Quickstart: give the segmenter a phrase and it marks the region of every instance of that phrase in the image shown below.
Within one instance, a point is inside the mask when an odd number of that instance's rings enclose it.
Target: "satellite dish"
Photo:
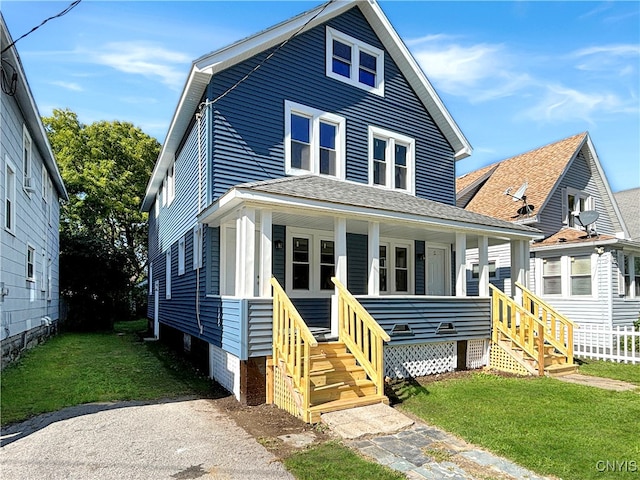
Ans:
[[[515,194],[511,195],[513,199],[513,201],[517,201],[525,199],[525,193],[528,186],[528,182],[525,182],[516,192]]]
[[[534,205],[526,204],[525,202],[525,205],[519,208],[517,212],[519,216],[530,215],[535,210],[535,206]]]
[[[592,236],[588,226],[596,221],[599,217],[599,213],[594,210],[588,210],[579,213],[576,218],[580,224],[584,227],[587,232],[589,237]]]

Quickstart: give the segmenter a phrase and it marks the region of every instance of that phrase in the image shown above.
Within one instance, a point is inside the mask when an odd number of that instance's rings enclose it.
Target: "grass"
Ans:
[[[406,479],[405,476],[386,467],[367,461],[346,447],[336,442],[328,442],[307,450],[295,453],[284,460],[285,467],[299,480],[397,480]]]
[[[585,386],[565,383],[549,378],[521,379],[482,374],[475,374],[466,377],[430,383],[425,386],[406,383],[400,393],[404,400],[401,408],[470,442],[486,448],[540,474],[557,476],[567,480],[637,479],[640,466],[640,437],[638,433],[638,420],[640,416],[640,394],[633,392],[613,392]],[[600,461],[636,462],[637,471],[599,472]]]
[[[579,373],[589,375],[614,379],[640,385],[640,365],[636,364],[628,364],[586,359],[580,359]]]
[[[211,382],[204,376],[197,375],[189,365],[158,343],[141,343],[135,332],[146,330],[146,319],[133,322],[119,322],[112,333],[65,333],[52,338],[44,344],[27,352],[18,362],[6,368],[2,373],[0,422],[4,424],[20,421],[35,415],[85,403],[133,400],[151,400],[193,395],[206,396],[211,394]]]

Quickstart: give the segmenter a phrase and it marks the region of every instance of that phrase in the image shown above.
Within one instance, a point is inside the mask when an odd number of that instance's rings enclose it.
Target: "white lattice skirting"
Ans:
[[[487,365],[488,364],[489,344],[489,340],[484,340],[481,339],[477,340],[469,340],[467,343],[467,351],[466,366],[470,369],[477,369]]]
[[[216,346],[209,344],[209,352],[210,376],[226,389],[234,394],[235,398],[240,400],[240,360],[235,356],[227,352]]]
[[[408,345],[386,346],[384,351],[385,363],[385,375],[391,378],[397,378],[416,377],[452,371],[456,368],[457,363],[456,342],[447,342],[443,343],[432,343]]]

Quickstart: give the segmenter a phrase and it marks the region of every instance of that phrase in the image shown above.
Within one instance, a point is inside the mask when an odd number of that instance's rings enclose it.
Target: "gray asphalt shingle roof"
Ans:
[[[619,207],[625,223],[629,231],[631,238],[635,241],[640,241],[640,188],[635,188],[615,193],[614,196]]]
[[[541,233],[537,229],[464,210],[455,206],[421,198],[398,191],[384,189],[361,184],[312,175],[287,177],[264,181],[239,184],[235,188],[325,202],[341,205],[369,208],[388,212],[421,216],[427,218],[447,220],[468,223],[488,227],[507,229],[521,233]]]

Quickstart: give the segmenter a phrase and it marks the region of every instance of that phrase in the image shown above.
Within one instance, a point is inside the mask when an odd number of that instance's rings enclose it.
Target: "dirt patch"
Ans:
[[[242,406],[234,397],[230,395],[225,397],[211,400],[219,409],[231,418],[242,428],[279,459],[285,459],[293,453],[306,447],[297,447],[290,443],[284,441],[278,437],[285,435],[312,433],[316,438],[311,445],[316,445],[334,438],[323,423],[316,426],[309,425],[294,417],[285,411],[280,409],[274,405]]]

